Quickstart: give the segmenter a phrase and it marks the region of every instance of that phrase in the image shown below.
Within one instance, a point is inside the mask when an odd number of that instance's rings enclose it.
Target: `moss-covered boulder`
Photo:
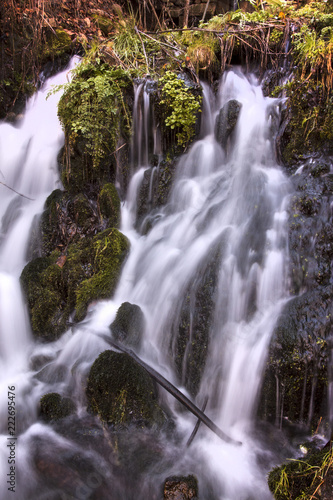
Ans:
[[[40,403],[40,414],[43,419],[47,421],[58,420],[66,417],[74,413],[75,409],[75,404],[71,399],[67,397],[63,397],[57,393],[48,393],[41,398]]]
[[[134,304],[128,302],[124,302],[117,311],[116,317],[110,327],[113,337],[116,341],[127,346],[137,348],[139,347],[144,333],[145,322],[143,313],[140,307]]]
[[[66,302],[66,288],[61,267],[57,263],[60,254],[56,251],[48,257],[37,258],[28,263],[23,270],[21,276],[21,284],[26,297],[31,320],[32,331],[39,337],[49,339],[58,337],[66,328],[66,324],[69,314]]]
[[[157,401],[155,385],[149,374],[141,367],[127,354],[107,350],[100,354],[93,364],[90,371],[86,391],[88,402],[88,410],[98,415],[104,421],[113,426],[125,426],[134,425],[142,427],[162,426],[165,421],[165,416]]]
[[[305,457],[298,460],[294,460],[273,469],[268,476],[268,485],[276,500],[287,500],[299,498],[319,498],[323,500],[328,500],[332,498],[333,486],[333,450],[328,447],[320,451],[314,452]]]
[[[111,183],[106,183],[100,191],[98,200],[100,212],[102,217],[106,219],[108,227],[119,227],[120,219],[120,199],[116,187]]]
[[[114,291],[119,277],[121,267],[129,249],[129,243],[126,237],[115,228],[103,231],[92,238],[82,238],[79,242],[70,244],[67,251],[67,255],[56,251],[49,256],[35,259],[26,265],[21,276],[21,283],[27,299],[33,332],[36,336],[49,340],[55,339],[66,330],[69,315],[75,312],[75,321],[81,321],[86,314],[89,303],[96,300],[110,297]]]
[[[165,481],[163,491],[164,497],[163,495],[164,500],[198,500],[198,482],[196,477],[192,475],[188,476],[174,476],[168,477]]]

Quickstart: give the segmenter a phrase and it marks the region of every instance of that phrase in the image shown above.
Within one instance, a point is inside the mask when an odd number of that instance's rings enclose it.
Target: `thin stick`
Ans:
[[[144,55],[146,60],[147,72],[149,75],[149,65],[147,56],[144,44],[141,36],[139,31],[137,27],[135,25],[135,31],[138,35],[142,44]]]
[[[0,184],[22,197],[32,201],[35,201],[35,199],[33,199],[25,195],[20,193],[6,184],[0,181]]]
[[[131,350],[119,344],[104,334],[98,335],[107,343],[122,352],[126,353],[148,372],[155,381],[164,388],[186,407],[188,410],[196,416],[221,439],[229,443],[236,445],[242,445],[242,443],[231,438],[227,435],[213,422],[189,399],[170,382],[159,373],[142,360]]]

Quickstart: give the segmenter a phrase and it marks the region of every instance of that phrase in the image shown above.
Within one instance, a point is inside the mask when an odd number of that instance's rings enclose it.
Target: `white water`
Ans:
[[[201,487],[200,498],[228,500],[271,499],[262,471],[255,462],[260,446],[250,438],[251,423],[254,416],[267,349],[277,316],[286,297],[286,261],[287,257],[286,206],[290,186],[274,159],[270,130],[270,112],[276,112],[278,101],[263,97],[259,84],[250,81],[239,73],[229,72],[223,82],[216,107],[208,105],[214,101],[206,87],[202,137],[180,161],[170,201],[147,236],[141,236],[135,231],[136,197],[148,160],[148,132],[149,98],[145,93],[142,108],[138,106],[140,86],[136,94],[134,119],[136,123],[144,122],[143,135],[133,139],[139,169],[133,176],[122,215],[122,230],[131,240],[131,252],[125,266],[114,298],[94,306],[85,322],[53,344],[38,346],[33,343],[17,280],[23,267],[30,228],[35,215],[41,211],[46,197],[57,185],[56,154],[64,139],[55,115],[56,101],[47,100],[53,111],[41,110],[40,101],[44,103],[46,89],[38,95],[38,101],[31,104],[21,129],[1,125],[1,171],[7,184],[36,201],[30,201],[18,196],[1,186],[1,214],[5,214],[8,206],[17,207],[18,216],[9,226],[0,249],[1,286],[0,290],[1,358],[4,367],[1,373],[1,422],[6,422],[7,385],[17,385],[17,400],[21,408],[22,477],[35,478],[28,451],[37,434],[63,448],[76,446],[39,423],[35,423],[39,398],[47,392],[59,392],[77,399],[79,415],[85,413],[82,387],[92,362],[107,347],[97,334],[109,332],[108,327],[122,302],[128,301],[139,305],[145,313],[147,327],[140,355],[176,385],[180,383],[174,371],[170,350],[175,312],[189,284],[217,244],[222,248],[213,325],[211,330],[207,363],[197,400],[198,404],[208,395],[209,401],[206,413],[230,436],[243,442],[241,448],[223,443],[208,430],[202,428],[191,447],[164,473],[197,473]],[[213,128],[216,111],[229,100],[234,98],[241,102],[242,108],[233,142],[224,152],[214,139]],[[47,354],[55,360],[49,363],[50,373],[65,365],[69,370],[61,383],[36,381],[28,365],[29,354]],[[185,443],[193,428],[196,419],[179,411],[171,396],[166,397]],[[0,453],[1,477],[7,469],[4,441],[6,429],[4,427]],[[5,499],[5,487],[0,494]]]

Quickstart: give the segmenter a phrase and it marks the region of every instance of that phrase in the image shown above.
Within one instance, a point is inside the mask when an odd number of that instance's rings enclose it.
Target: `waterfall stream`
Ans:
[[[39,398],[50,391],[67,394],[76,400],[78,416],[86,415],[83,385],[92,362],[107,346],[99,334],[109,334],[109,327],[120,305],[126,301],[140,306],[146,318],[146,329],[139,356],[185,392],[188,361],[195,332],[190,320],[181,379],[177,376],[173,360],[176,352],[179,319],[184,298],[212,258],[216,281],[213,298],[214,304],[207,348],[207,358],[195,401],[198,406],[208,397],[207,415],[229,435],[244,444],[240,447],[224,443],[202,426],[189,450],[184,445],[196,422],[194,417],[181,411],[171,396],[163,394],[164,402],[175,420],[182,453],[170,462],[171,451],[167,451],[165,470],[156,472],[159,481],[168,474],[193,473],[199,477],[200,499],[247,500],[271,499],[264,475],[265,468],[258,465],[258,457],[265,453],[251,435],[268,347],[277,317],[287,298],[288,282],[287,269],[288,247],[286,210],[291,187],[275,160],[272,130],[279,107],[279,100],[264,97],[259,83],[238,71],[229,71],[224,77],[217,97],[211,96],[209,86],[204,85],[204,104],[201,135],[179,162],[168,204],[160,209],[148,234],[140,235],[135,226],[137,198],[149,157],[148,128],[153,126],[150,116],[149,97],[141,84],[137,87],[134,106],[134,125],[141,133],[133,138],[132,168],[134,172],[122,210],[122,231],[131,241],[131,251],[123,269],[119,284],[113,299],[102,301],[91,307],[87,319],[53,343],[39,344],[33,341],[19,284],[19,276],[24,265],[31,226],[37,214],[41,213],[47,195],[59,185],[56,156],[63,142],[63,135],[56,116],[57,95],[45,101],[47,86],[64,81],[66,72],[50,80],[30,103],[20,129],[2,123],[0,132],[1,177],[5,183],[33,200],[26,199],[1,186],[0,308],[1,412],[0,471],[3,478],[7,472],[6,430],[7,416],[7,386],[15,386],[19,426],[18,455],[21,470],[19,499],[26,500],[38,481],[29,452],[38,440],[49,445],[48,453],[78,453],[99,470],[114,492],[106,498],[130,498],[107,469],[107,460],[102,455],[78,445],[36,419]],[[219,110],[233,98],[242,106],[233,136],[224,150],[214,137],[214,123]],[[48,379],[38,380],[28,361],[37,354],[49,357]],[[150,479],[132,498],[154,498]],[[90,498],[91,487],[78,493],[75,498]],[[6,499],[7,487],[4,480],[0,486],[0,497]],[[190,319],[194,314],[194,300],[189,293]],[[44,498],[67,498],[65,494],[53,497],[47,488]],[[61,367],[67,368],[60,381],[55,377]],[[142,107],[139,97],[143,91]]]

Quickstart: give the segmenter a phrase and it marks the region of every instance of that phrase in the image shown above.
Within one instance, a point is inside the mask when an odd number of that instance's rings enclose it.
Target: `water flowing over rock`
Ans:
[[[20,486],[24,500],[61,497],[115,499],[178,498],[271,500],[265,475],[276,460],[274,449],[255,436],[255,420],[257,413],[281,426],[285,417],[310,423],[319,417],[318,409],[326,389],[324,360],[331,356],[331,241],[322,237],[331,224],[331,167],[325,163],[307,164],[289,181],[276,162],[274,141],[281,100],[264,97],[259,82],[237,70],[225,73],[217,96],[203,83],[203,110],[199,137],[181,157],[163,159],[148,85],[136,83],[133,106],[134,129],[127,195],[120,207],[118,192],[126,191],[127,181],[114,163],[106,165],[102,179],[87,177],[82,169],[82,151],[75,152],[71,182],[63,178],[68,190],[62,190],[55,160],[64,140],[58,122],[42,141],[52,138],[50,158],[29,131],[1,124],[8,145],[22,145],[4,153],[5,181],[32,201],[4,190],[0,202],[2,225],[0,253],[0,319],[1,337],[0,356],[5,368],[1,375],[2,385],[17,387],[18,432],[20,440]],[[171,395],[156,387],[148,373],[127,354],[108,349],[110,336],[135,350],[136,356],[167,379],[199,408],[206,405],[205,414],[232,439],[225,442],[197,422]],[[0,471],[7,468],[6,447],[0,447]],[[38,241],[38,220],[47,199],[41,220],[42,238]],[[314,216],[321,220],[318,235],[314,230]],[[27,302],[26,310],[19,283],[20,275]],[[294,376],[301,364],[308,375]],[[200,488],[188,482],[189,475],[196,477]],[[304,257],[313,249],[320,259]],[[0,485],[0,496],[6,498],[5,483]],[[6,441],[6,429],[2,427],[1,444]],[[26,263],[28,246],[33,259]],[[195,439],[187,446],[194,427]],[[312,179],[318,174],[320,189]],[[295,392],[290,376],[298,384]],[[220,127],[216,141],[215,123]],[[31,240],[30,227],[37,236]],[[31,327],[38,340],[32,340]],[[290,222],[297,219],[296,229]]]

